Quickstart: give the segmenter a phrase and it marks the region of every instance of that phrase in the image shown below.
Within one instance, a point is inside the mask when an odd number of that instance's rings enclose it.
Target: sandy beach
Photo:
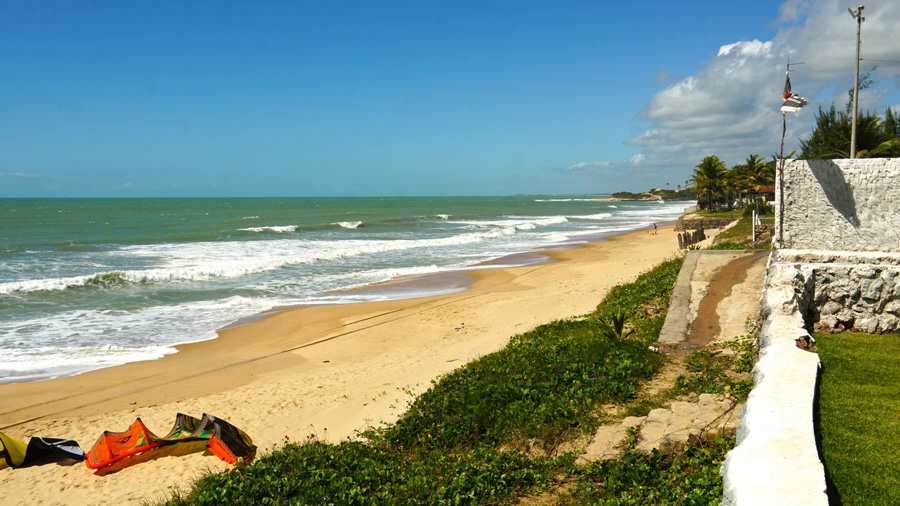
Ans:
[[[298,308],[279,312],[245,325],[221,331],[218,339],[178,347],[179,352],[154,361],[138,362],[64,378],[0,385],[0,430],[21,440],[33,435],[76,439],[86,451],[104,430],[122,431],[138,416],[157,434],[167,433],[178,411],[198,417],[205,412],[224,418],[248,433],[263,453],[287,439],[302,440],[312,434],[332,442],[352,437],[363,428],[396,419],[412,396],[427,389],[433,379],[469,361],[502,348],[511,336],[552,320],[591,312],[610,287],[631,280],[663,260],[679,254],[672,226],[660,227],[658,236],[637,230],[578,248],[542,252],[555,261],[521,267],[474,270],[466,274],[474,280],[469,289],[445,295],[382,302]],[[164,498],[175,487],[186,488],[206,470],[226,470],[229,466],[207,452],[196,451],[183,456],[151,452],[139,458],[144,462],[99,477],[82,464],[51,464],[23,469],[0,468],[0,486],[6,499],[15,498],[18,504],[127,504]]]

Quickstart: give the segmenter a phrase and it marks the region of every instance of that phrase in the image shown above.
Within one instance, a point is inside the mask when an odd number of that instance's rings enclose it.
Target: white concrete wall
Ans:
[[[760,334],[760,357],[753,371],[755,385],[739,416],[741,420],[737,436],[737,445],[727,456],[721,472],[724,483],[723,505],[760,506],[828,505],[824,468],[819,460],[814,433],[813,416],[816,380],[820,363],[817,354],[799,349],[794,340],[807,336],[803,314],[810,303],[810,290],[806,285],[809,274],[798,265],[781,263],[770,260],[762,302],[764,321]]]
[[[784,172],[783,248],[840,251],[900,251],[900,159],[790,160],[786,162]],[[782,199],[780,186],[776,181],[776,228],[782,224],[781,210],[778,205]]]

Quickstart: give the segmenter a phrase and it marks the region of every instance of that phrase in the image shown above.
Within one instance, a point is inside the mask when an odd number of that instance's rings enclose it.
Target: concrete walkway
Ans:
[[[688,252],[676,282],[666,319],[660,334],[659,342],[665,344],[676,344],[685,343],[698,347],[729,339],[752,332],[760,315],[760,299],[764,282],[767,251],[738,250],[718,251],[699,250]]]

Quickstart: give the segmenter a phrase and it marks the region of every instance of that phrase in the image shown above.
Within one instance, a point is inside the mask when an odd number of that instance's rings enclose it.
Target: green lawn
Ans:
[[[815,334],[817,346],[823,365],[819,404],[822,451],[828,475],[840,500],[831,502],[847,506],[900,504],[900,335],[885,335],[877,336],[853,333],[828,335]]]
[[[699,211],[699,215],[703,218],[718,219],[738,219],[742,217],[743,212],[743,208],[737,208],[730,210],[725,210],[713,211],[703,210]]]

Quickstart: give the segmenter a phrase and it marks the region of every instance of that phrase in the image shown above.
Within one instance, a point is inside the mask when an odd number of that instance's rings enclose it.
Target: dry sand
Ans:
[[[179,411],[198,417],[205,412],[224,418],[247,432],[263,453],[287,439],[302,440],[311,434],[333,442],[352,437],[365,427],[395,420],[412,396],[425,390],[434,378],[478,357],[502,348],[512,336],[556,319],[584,314],[592,310],[611,286],[630,281],[662,261],[679,254],[673,226],[665,226],[655,236],[640,230],[576,249],[544,252],[557,261],[522,267],[469,271],[474,281],[468,290],[446,295],[385,302],[300,308],[277,313],[249,324],[222,331],[218,339],[178,347],[180,352],[155,361],[134,363],[75,376],[35,382],[0,385],[0,431],[24,440],[31,435],[77,439],[86,451],[104,430],[123,431],[138,415],[156,434],[166,434]],[[17,504],[124,504],[164,498],[175,487],[185,488],[207,470],[226,470],[229,466],[207,452],[168,456],[155,451],[144,455],[141,463],[99,477],[82,464],[51,464],[23,469],[0,468],[0,490],[5,501],[12,500]]]

